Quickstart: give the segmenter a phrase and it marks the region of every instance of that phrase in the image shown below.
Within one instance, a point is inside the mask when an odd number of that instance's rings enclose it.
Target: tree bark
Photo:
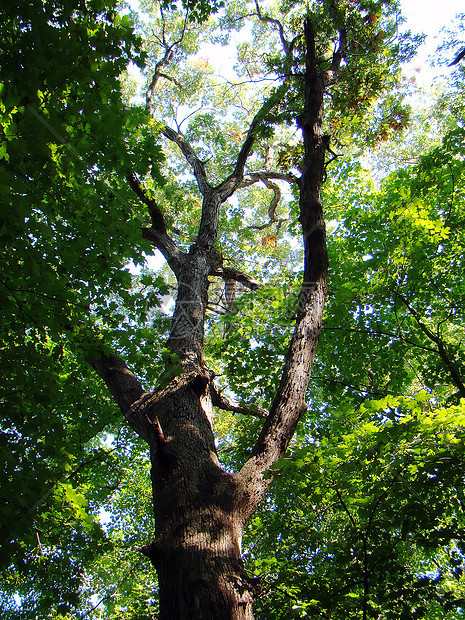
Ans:
[[[158,573],[160,592],[160,620],[209,620],[213,619],[252,620],[252,601],[258,585],[244,571],[241,555],[241,539],[245,522],[244,493],[241,479],[223,470],[218,463],[211,423],[210,377],[191,370],[175,380],[166,388],[143,400],[139,408],[153,423],[149,442],[152,467],[151,471],[156,529],[155,541],[140,550],[150,558]]]

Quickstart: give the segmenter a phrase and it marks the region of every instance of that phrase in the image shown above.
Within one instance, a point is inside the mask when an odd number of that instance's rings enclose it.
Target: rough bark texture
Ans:
[[[233,277],[253,288],[259,285],[243,274],[226,272],[214,251],[221,206],[236,189],[254,182],[243,171],[254,142],[254,132],[272,108],[268,102],[252,121],[232,174],[215,188],[209,184],[204,166],[183,136],[167,127],[163,134],[178,146],[192,167],[204,203],[197,239],[187,254],[179,250],[168,234],[162,210],[148,198],[135,175],[128,175],[128,181],[136,194],[148,207],[153,224],[142,233],[163,252],[178,281],[178,294],[168,347],[179,356],[182,373],[151,393],[144,393],[136,378],[116,356],[103,356],[90,362],[107,384],[129,422],[150,447],[156,533],[155,540],[141,550],[152,562],[158,573],[160,588],[160,620],[252,620],[252,601],[259,591],[257,582],[244,571],[241,555],[241,539],[244,525],[265,495],[269,482],[263,475],[285,452],[305,405],[305,397],[320,332],[326,289],[327,258],[325,228],[320,193],[325,168],[325,153],[329,143],[322,129],[323,96],[342,49],[336,51],[330,71],[323,72],[316,65],[313,26],[308,20],[304,26],[307,45],[303,112],[298,119],[303,135],[305,150],[305,168],[301,178],[296,180],[300,190],[300,214],[305,252],[304,278],[294,332],[287,356],[280,385],[250,458],[239,473],[231,474],[219,467],[212,429],[212,396],[216,405],[234,411],[233,405],[219,395],[212,384],[213,376],[203,362],[204,319],[208,300],[208,276]]]
[[[156,533],[155,542],[143,549],[157,570],[160,584],[160,619],[206,619],[215,618],[252,619],[253,581],[244,572],[241,556],[241,539],[245,521],[241,509],[242,487],[237,477],[222,470],[218,462],[210,423],[211,407],[208,377],[193,372],[184,375],[166,389],[148,399],[142,405],[150,418],[157,421],[150,440]]]

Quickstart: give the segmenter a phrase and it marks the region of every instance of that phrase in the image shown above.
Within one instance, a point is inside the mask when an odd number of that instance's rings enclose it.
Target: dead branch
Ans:
[[[217,386],[212,383],[211,386],[211,394],[212,404],[220,409],[245,415],[248,415],[260,418],[266,418],[269,413],[258,406],[256,410],[249,407],[237,405],[231,400],[224,396]]]

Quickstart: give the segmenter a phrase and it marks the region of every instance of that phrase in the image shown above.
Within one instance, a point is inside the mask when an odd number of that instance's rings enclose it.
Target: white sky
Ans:
[[[429,86],[435,75],[450,73],[451,69],[446,69],[446,65],[453,60],[455,54],[460,51],[460,46],[446,58],[439,58],[443,66],[431,68],[431,57],[435,55],[436,50],[442,39],[440,31],[453,25],[457,14],[465,12],[465,4],[463,0],[441,0],[434,2],[430,0],[401,0],[402,13],[407,20],[405,27],[411,30],[413,34],[422,33],[426,35],[426,42],[418,51],[417,55],[412,62],[412,66],[419,70],[417,74],[417,81],[425,87]],[[465,43],[465,32],[464,34],[464,45]]]
[[[401,0],[402,12],[407,19],[408,26],[414,31],[424,32],[425,34],[436,33],[441,27],[446,26],[452,21],[455,15],[465,11],[465,7],[462,0],[440,0],[436,2],[425,0]]]

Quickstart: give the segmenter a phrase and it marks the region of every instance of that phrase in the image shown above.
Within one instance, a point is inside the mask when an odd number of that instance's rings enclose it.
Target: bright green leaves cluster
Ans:
[[[461,301],[464,295],[461,273],[465,252],[460,230],[465,214],[463,196],[465,173],[462,158],[464,134],[461,130],[456,130],[444,140],[444,145],[425,156],[417,166],[393,174],[383,182],[379,190],[370,189],[359,174],[359,186],[345,187],[343,207],[341,190],[345,172],[326,190],[328,199],[335,205],[331,215],[340,220],[338,227],[330,240],[330,251],[332,264],[330,294],[322,343],[322,352],[326,364],[334,369],[324,377],[341,385],[336,394],[346,389],[365,394],[415,390],[424,387],[441,399],[453,398],[456,394],[463,396],[464,371],[462,362],[463,308]],[[356,180],[358,172],[352,168],[351,174]]]
[[[138,241],[140,221],[130,204],[121,184],[129,164],[124,143],[125,126],[135,122],[121,112],[121,101],[116,78],[131,58],[137,58],[131,47],[137,43],[126,20],[120,20],[118,27],[106,16],[88,11],[74,15],[75,6],[70,5],[65,9],[52,3],[29,3],[27,14],[10,6],[11,14],[3,27],[2,38],[10,42],[2,56],[3,81],[2,100],[4,145],[3,163],[0,167],[0,185],[10,193],[3,192],[1,232],[6,263],[2,284],[9,293],[3,296],[13,307],[9,313],[14,315],[19,306],[29,306],[28,325],[62,329],[70,319],[88,314],[90,306],[113,288],[127,288],[121,268],[137,247],[135,258],[143,259]],[[142,157],[139,149],[136,165],[145,173],[147,157]],[[44,62],[40,61],[41,45],[44,49]],[[44,296],[52,302],[44,305]],[[47,45],[54,47],[52,55]]]
[[[360,618],[365,608],[366,617],[405,618],[434,618],[436,613],[453,619],[464,599],[462,535],[464,531],[463,485],[465,410],[463,405],[434,411],[424,392],[415,399],[392,397],[372,402],[356,411],[349,405],[333,409],[325,420],[316,418],[307,425],[308,437],[294,447],[292,458],[284,459],[275,472],[273,501],[250,524],[248,550],[251,567],[263,574],[268,593],[259,603],[258,618],[317,618],[323,614],[336,618]],[[286,519],[279,518],[285,512]]]
[[[155,618],[158,611],[158,603],[154,595],[156,588],[156,574],[146,566],[146,557],[138,550],[149,541],[154,532],[153,509],[151,504],[150,467],[145,447],[141,442],[133,442],[133,433],[125,428],[121,428],[118,436],[113,439],[112,448],[118,460],[117,474],[106,497],[98,499],[100,514],[106,538],[109,544],[107,551],[95,557],[87,572],[88,578],[82,587],[83,593],[80,612],[88,612],[92,618],[91,610],[98,602],[97,613],[116,619],[125,620],[136,617]]]

